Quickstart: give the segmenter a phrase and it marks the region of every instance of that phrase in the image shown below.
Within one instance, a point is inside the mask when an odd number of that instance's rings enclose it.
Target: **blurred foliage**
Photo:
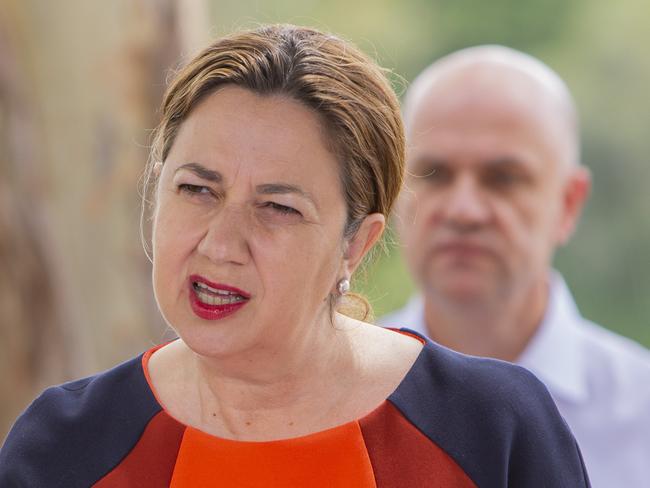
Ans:
[[[330,1],[277,0],[272,2],[245,0],[227,2],[212,0],[212,13],[215,35],[266,22],[291,22],[329,30],[355,42],[383,65],[409,80],[437,57],[466,46],[488,43],[504,44],[530,53],[548,64],[565,79],[575,96],[582,120],[583,159],[594,175],[593,194],[577,233],[570,245],[559,251],[556,264],[568,280],[584,316],[650,346],[650,167],[647,156],[650,152],[650,100],[646,92],[650,77],[650,58],[646,52],[646,41],[650,41],[650,2],[631,0],[616,2],[593,1],[531,0],[524,2],[513,0],[404,0],[398,3],[386,0]],[[370,297],[378,316],[400,305],[414,292],[396,246],[391,246],[391,252],[368,266],[366,281],[359,286]],[[403,92],[404,84],[397,75],[393,77],[399,95]]]

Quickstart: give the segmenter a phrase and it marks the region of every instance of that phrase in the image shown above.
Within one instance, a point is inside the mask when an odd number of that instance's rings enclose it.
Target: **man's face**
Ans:
[[[401,235],[410,269],[428,297],[459,304],[500,302],[517,286],[525,286],[545,277],[555,246],[566,238],[568,233],[566,195],[566,136],[561,135],[549,109],[535,110],[519,92],[516,97],[492,97],[457,86],[434,89],[422,98],[411,119],[409,127],[409,174],[400,207]]]

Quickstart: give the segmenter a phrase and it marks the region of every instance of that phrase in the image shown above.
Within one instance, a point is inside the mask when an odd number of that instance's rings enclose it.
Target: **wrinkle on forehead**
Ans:
[[[528,55],[503,46],[480,46],[462,50],[447,56],[434,63],[419,75],[408,90],[404,104],[404,116],[408,138],[413,139],[413,124],[424,115],[435,113],[436,118],[466,114],[470,111],[496,114],[511,110],[531,119],[536,118],[543,121],[557,140],[558,149],[566,156],[561,159],[570,164],[577,164],[579,160],[578,120],[574,103],[568,88],[558,75],[540,61]]]

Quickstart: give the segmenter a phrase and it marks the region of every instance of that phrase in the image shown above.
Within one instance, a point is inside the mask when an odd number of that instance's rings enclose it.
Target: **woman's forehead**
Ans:
[[[321,161],[335,159],[324,140],[323,129],[318,117],[309,109],[300,103],[289,98],[275,95],[261,96],[248,90],[236,87],[227,87],[210,95],[194,109],[180,127],[168,158],[174,159],[179,153],[183,154],[185,159],[191,154],[198,155],[205,159],[210,155],[218,156],[229,161],[239,162],[252,159],[261,162],[272,162],[279,166],[286,165],[295,166],[300,162],[307,162],[313,159]]]

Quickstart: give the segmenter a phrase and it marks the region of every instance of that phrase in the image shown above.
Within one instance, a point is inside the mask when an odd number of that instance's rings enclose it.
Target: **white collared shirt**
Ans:
[[[580,445],[592,484],[595,488],[650,487],[650,351],[628,339],[613,333],[583,318],[579,312],[565,282],[557,272],[551,275],[549,301],[542,324],[516,363],[532,371],[546,385]],[[378,323],[385,326],[409,328],[427,336],[422,296],[416,296],[403,309],[381,318]]]

